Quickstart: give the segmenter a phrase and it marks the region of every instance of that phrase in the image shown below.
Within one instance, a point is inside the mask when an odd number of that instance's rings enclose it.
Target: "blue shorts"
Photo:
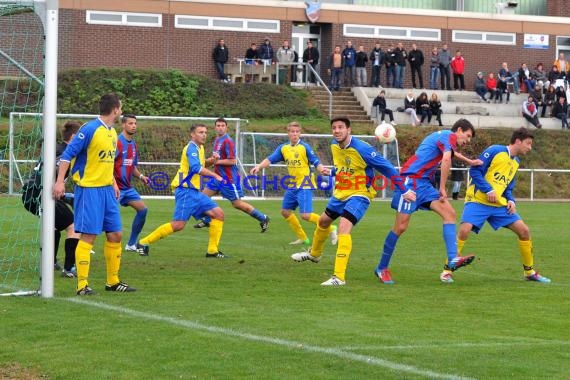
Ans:
[[[415,184],[416,202],[407,202],[402,197],[403,193],[399,186],[395,186],[391,206],[392,208],[401,213],[407,214],[411,214],[418,210],[430,210],[429,205],[435,200],[439,200],[440,196],[439,191],[433,186],[429,180],[425,179],[418,179]]]
[[[140,194],[133,188],[128,188],[130,189],[120,190],[120,194],[119,201],[120,205],[125,207],[128,206],[131,201],[140,201],[141,199]]]
[[[312,200],[314,189],[291,189],[285,191],[284,197],[282,203],[282,209],[287,210],[295,210],[298,206],[301,213],[311,213],[313,210]]]
[[[475,233],[479,233],[486,221],[490,224],[493,229],[496,230],[502,227],[505,227],[521,219],[517,213],[509,214],[505,206],[499,207],[495,207],[474,202],[465,203],[463,213],[461,219],[461,223],[468,223],[473,225],[472,229]]]
[[[205,216],[206,212],[219,206],[209,197],[195,189],[192,189],[177,187],[174,192],[175,198],[175,207],[173,217],[173,221],[188,221],[192,217],[198,220]]]
[[[212,178],[204,185],[208,189],[217,192],[224,198],[232,202],[240,199],[244,197],[242,189],[235,184],[225,183],[227,182],[221,182],[217,180]]]
[[[341,216],[345,213],[350,213],[354,217],[355,221],[354,225],[363,218],[370,204],[370,200],[368,198],[361,196],[352,196],[346,200],[342,201],[334,197],[331,197],[326,207],[333,215],[328,215],[332,217],[337,216]]]
[[[87,187],[75,186],[74,207],[75,218],[74,220],[76,232],[97,235],[104,231],[107,232],[117,232],[122,231],[122,227],[120,215],[119,204],[116,199],[114,190],[112,186],[96,187]]]

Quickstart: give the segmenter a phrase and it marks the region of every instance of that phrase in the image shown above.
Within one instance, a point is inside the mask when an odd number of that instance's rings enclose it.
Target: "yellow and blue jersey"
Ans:
[[[471,167],[469,172],[471,178],[467,189],[465,202],[475,202],[490,206],[499,207],[506,206],[509,201],[515,201],[512,191],[516,182],[515,176],[519,167],[520,161],[518,157],[512,157],[507,146],[499,145],[494,145],[489,147],[478,157],[483,161],[483,165]],[[487,193],[495,191],[497,199],[497,203],[490,203],[487,199]]]
[[[317,167],[320,163],[320,161],[310,146],[303,141],[299,140],[297,144],[293,145],[290,143],[284,143],[278,146],[274,152],[267,159],[273,164],[283,161],[286,163],[289,175],[294,178],[295,189],[299,189],[303,188],[310,189],[315,189],[316,185],[313,173],[311,169],[311,165]]]
[[[117,143],[117,134],[114,128],[108,126],[98,118],[83,125],[63,153],[61,157],[61,161],[66,161],[71,163],[71,177],[76,184],[83,187],[99,187],[113,185],[113,180],[114,162],[116,153]]]
[[[205,164],[204,148],[191,141],[187,145],[182,151],[180,165],[179,169],[171,183],[171,187],[174,189],[180,187],[197,189],[199,191],[201,188],[201,177],[199,173],[202,168]]]
[[[350,141],[345,148],[340,147],[337,141],[333,140],[331,146],[334,168],[333,173],[336,179],[336,183],[333,195],[336,198],[343,201],[353,196],[359,196],[373,199],[377,192],[373,183],[378,178],[375,178],[374,169],[380,172],[384,177],[384,181],[390,181],[399,176],[398,172],[391,163],[387,160],[369,144],[352,136]],[[386,182],[383,185],[390,185]]]

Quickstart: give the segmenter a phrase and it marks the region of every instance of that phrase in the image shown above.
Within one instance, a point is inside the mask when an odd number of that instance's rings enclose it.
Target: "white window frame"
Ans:
[[[485,31],[456,30],[455,30],[452,30],[452,42],[468,43],[477,44],[483,44],[504,45],[515,46],[517,37],[516,38],[516,33],[491,32]],[[476,34],[482,36],[482,40],[473,40],[458,38],[456,37],[456,33]],[[486,37],[489,35],[508,36],[512,36],[512,42],[505,42],[490,40]]]
[[[343,35],[346,37],[353,37],[376,38],[400,40],[412,40],[435,41],[441,41],[441,29],[423,28],[407,27],[385,26],[354,24],[343,24]],[[424,31],[437,33],[437,37],[433,38],[425,37],[417,37],[411,35],[413,31]],[[346,32],[348,28],[373,28],[374,30],[373,34],[357,33]],[[384,31],[387,30],[404,30],[406,35],[393,35],[381,34],[380,31]]]
[[[119,12],[108,11],[104,11],[86,10],[86,24],[111,25],[131,26],[150,27],[162,27],[162,14],[146,13]],[[157,17],[157,23],[132,22],[127,20],[127,16],[138,16]],[[91,17],[93,14],[108,15],[121,15],[121,21],[116,21],[92,20]]]
[[[237,18],[215,17],[198,16],[188,15],[175,15],[175,28],[191,29],[224,30],[248,32],[280,33],[280,20],[262,19],[251,19]],[[190,25],[182,24],[178,21],[185,18],[203,20],[207,20],[207,26],[201,25]],[[277,27],[274,29],[254,28],[249,26],[250,23],[254,23],[256,22],[273,23]],[[214,21],[219,21],[224,21],[237,22],[241,23],[242,27],[236,27],[214,26]]]

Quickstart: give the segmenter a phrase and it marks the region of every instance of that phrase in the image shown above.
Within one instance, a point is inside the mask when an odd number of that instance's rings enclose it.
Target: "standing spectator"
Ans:
[[[116,94],[107,94],[102,96],[99,102],[100,116],[82,126],[76,137],[70,143],[61,156],[57,179],[53,188],[54,199],[61,199],[65,193],[64,177],[72,162],[71,176],[75,184],[74,190],[75,231],[81,234],[76,249],[76,266],[78,281],[76,294],[81,296],[95,294],[94,290],[89,286],[88,281],[92,248],[97,235],[105,230],[106,238],[103,251],[106,263],[107,276],[105,290],[117,292],[131,292],[137,290],[119,280],[119,272],[121,260],[121,252],[122,226],[117,198],[120,193],[113,176],[114,160],[117,142],[117,134],[113,126],[122,113],[122,103]]]
[[[334,50],[330,57],[329,62],[329,67],[328,72],[331,77],[331,82],[330,86],[332,91],[338,91],[340,88],[340,76],[342,72],[342,56],[339,44],[337,45]]]
[[[354,86],[354,78],[355,74],[354,70],[356,57],[356,51],[353,47],[351,41],[347,41],[346,48],[342,51],[342,55],[344,64],[344,85],[350,87]]]
[[[317,73],[317,66],[319,62],[320,55],[318,49],[314,47],[312,42],[308,40],[307,44],[307,48],[304,50],[302,60],[303,58],[303,62],[308,63]],[[310,83],[316,83],[316,79],[312,72],[306,67],[306,76]]]
[[[381,83],[380,77],[381,73],[381,68],[384,61],[384,55],[380,47],[380,43],[376,42],[375,46],[370,54],[369,58],[372,65],[370,87],[379,87]]]
[[[431,118],[432,116],[436,116],[436,120],[438,121],[439,125],[440,126],[444,126],[443,125],[441,117],[442,113],[441,106],[441,102],[438,97],[438,95],[434,92],[431,96],[429,103],[431,112],[430,116],[428,118],[428,124],[431,123]]]
[[[245,63],[248,64],[258,64],[257,60],[259,59],[257,45],[254,41],[252,44],[251,42],[250,48],[247,49],[245,55]]]
[[[278,78],[282,76],[285,83],[289,83],[292,81],[291,76],[291,71],[292,73],[291,66],[292,68],[295,61],[295,51],[289,47],[289,40],[284,40],[282,46],[278,50],[276,54],[277,61],[282,64],[284,64],[283,67],[280,67],[280,73],[278,73]]]
[[[357,86],[361,87],[365,87],[367,84],[367,77],[366,64],[368,61],[368,55],[364,50],[364,46],[360,45],[356,54],[355,62],[356,72],[356,82]]]
[[[451,56],[448,50],[448,44],[443,44],[442,48],[439,52],[438,57],[439,68],[441,83],[441,89],[451,91],[450,76],[450,70]]]
[[[217,46],[213,50],[213,59],[215,63],[215,67],[218,74],[218,79],[224,82],[230,82],[224,72],[224,66],[227,62],[229,57],[229,53],[228,49],[225,45],[224,39],[219,39]]]
[[[522,114],[525,119],[538,129],[543,128],[539,121],[537,113],[538,111],[536,105],[532,96],[528,96],[527,100],[524,101],[522,107]]]
[[[550,85],[545,93],[544,99],[545,107],[542,112],[541,117],[545,117],[546,115],[546,108],[550,107],[552,112],[552,107],[555,105],[556,101],[556,91],[553,85]],[[552,116],[553,112],[548,115]]]
[[[377,107],[376,111],[379,116],[379,122],[384,121],[384,120],[386,113],[389,117],[390,121],[390,123],[394,126],[398,125],[394,122],[393,112],[390,108],[389,110],[386,105],[385,92],[384,90],[381,90],[379,94],[374,100],[372,105],[373,107]]]
[[[465,66],[465,61],[461,54],[460,50],[457,50],[455,55],[452,59],[450,65],[453,72],[454,86],[454,90],[461,90],[461,91],[465,90],[464,76]]]
[[[393,44],[389,44],[388,48],[385,55],[386,59],[385,61],[386,69],[386,87],[395,87],[396,81],[396,54],[394,51]]]
[[[568,122],[568,105],[565,98],[564,97],[560,97],[553,107],[552,114],[557,118],[561,120],[562,124],[562,129],[567,128],[565,129],[569,129]]]
[[[431,118],[431,109],[429,104],[429,100],[426,92],[422,92],[418,97],[416,100],[416,108],[421,115],[420,125],[421,124],[423,124],[425,119],[430,120]]]
[[[464,171],[461,169],[465,168],[465,164],[461,161],[456,159],[452,159],[452,170],[450,175],[450,179],[452,182],[453,187],[452,188],[452,200],[458,200],[459,193],[461,188],[461,185],[464,180]],[[453,170],[454,169],[458,169],[460,170]]]
[[[563,52],[560,52],[557,59],[553,62],[553,66],[555,66],[560,74],[560,79],[565,79],[566,75],[566,73],[570,68]]]
[[[420,88],[424,88],[423,80],[422,67],[424,63],[424,56],[422,50],[418,49],[416,43],[412,44],[412,48],[408,54],[408,60],[410,64],[411,71],[412,85],[413,88],[416,88],[416,73],[419,80],[419,84]]]
[[[484,102],[489,102],[491,101],[487,100],[485,96],[487,92],[487,88],[485,80],[483,76],[483,72],[478,72],[475,80],[474,87],[475,91],[480,97]]]
[[[498,74],[499,76],[499,82],[504,82],[505,86],[498,86],[508,90],[507,83],[512,83],[515,93],[518,94],[520,93],[519,86],[518,75],[518,71],[511,72],[508,67],[507,62],[503,62]]]
[[[489,102],[494,99],[494,103],[495,103],[499,102],[498,101],[500,97],[502,102],[502,97],[498,88],[498,84],[496,78],[494,77],[494,73],[489,73],[486,81],[486,85],[487,91],[491,94],[489,100]]]
[[[260,47],[258,53],[259,57],[264,64],[265,65],[271,65],[273,61],[274,55],[274,50],[269,39],[265,38],[264,42]]]
[[[407,53],[403,46],[403,43],[399,42],[395,50],[394,49],[396,62],[395,71],[395,83],[393,87],[403,89],[403,85],[405,76],[405,72],[407,56]]]
[[[417,117],[416,110],[416,100],[414,99],[413,92],[409,91],[407,95],[404,100],[404,107],[405,113],[410,114],[411,124],[414,127],[420,123],[420,119]]]
[[[437,82],[439,71],[439,53],[438,48],[434,46],[430,57],[430,89],[434,90],[438,90]]]

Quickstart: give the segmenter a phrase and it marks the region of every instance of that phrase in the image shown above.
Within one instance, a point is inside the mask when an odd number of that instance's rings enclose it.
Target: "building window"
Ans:
[[[454,30],[452,33],[452,41],[455,42],[470,43],[487,44],[510,45],[516,45],[516,33],[483,32],[479,31],[472,31]]]
[[[250,32],[279,33],[280,31],[280,20],[274,20],[250,19],[215,17],[210,17],[183,15],[175,15],[175,27],[178,28],[199,29],[222,30],[228,30]]]
[[[388,26],[376,26],[366,25],[344,24],[343,31],[344,36],[351,37],[377,38],[405,40],[441,41],[441,29],[435,29],[418,28],[408,27],[407,28]]]
[[[92,11],[88,10],[86,13],[86,22],[89,24],[116,25],[133,26],[162,27],[162,15],[160,14],[139,13],[121,12],[99,11]]]

